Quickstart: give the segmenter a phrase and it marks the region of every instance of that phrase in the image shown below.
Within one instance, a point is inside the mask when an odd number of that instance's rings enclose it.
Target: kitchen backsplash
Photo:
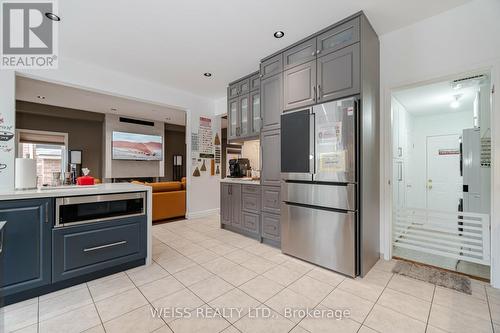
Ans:
[[[260,170],[260,140],[252,140],[250,141],[245,141],[242,146],[242,157],[244,158],[248,158],[250,162],[250,164],[253,170]]]

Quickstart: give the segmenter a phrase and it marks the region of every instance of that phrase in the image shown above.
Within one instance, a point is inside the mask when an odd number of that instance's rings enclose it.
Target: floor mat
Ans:
[[[393,273],[395,273],[444,287],[472,295],[470,278],[459,274],[423,265],[401,261],[399,261],[393,269]]]

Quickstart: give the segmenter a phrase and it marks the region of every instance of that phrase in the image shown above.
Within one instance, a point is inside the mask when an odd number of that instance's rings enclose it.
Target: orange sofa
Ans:
[[[186,180],[184,176],[180,182],[174,181],[170,182],[144,183],[140,183],[152,187],[153,204],[152,202],[153,210],[153,221],[157,221],[180,217],[184,217],[186,213]],[[141,182],[133,182],[137,184]]]

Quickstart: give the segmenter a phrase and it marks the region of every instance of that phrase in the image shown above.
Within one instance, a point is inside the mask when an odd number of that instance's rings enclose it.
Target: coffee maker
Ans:
[[[230,159],[229,162],[229,169],[230,173],[227,177],[236,178],[241,178],[246,176],[247,170],[251,169],[249,160],[246,158],[239,158],[237,159]]]

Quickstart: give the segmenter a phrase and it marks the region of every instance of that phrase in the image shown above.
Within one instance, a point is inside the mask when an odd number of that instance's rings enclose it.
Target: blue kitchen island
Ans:
[[[120,183],[89,186],[0,192],[0,307],[44,294],[151,262],[151,227],[152,223],[151,210],[152,195],[150,187],[134,184]]]

